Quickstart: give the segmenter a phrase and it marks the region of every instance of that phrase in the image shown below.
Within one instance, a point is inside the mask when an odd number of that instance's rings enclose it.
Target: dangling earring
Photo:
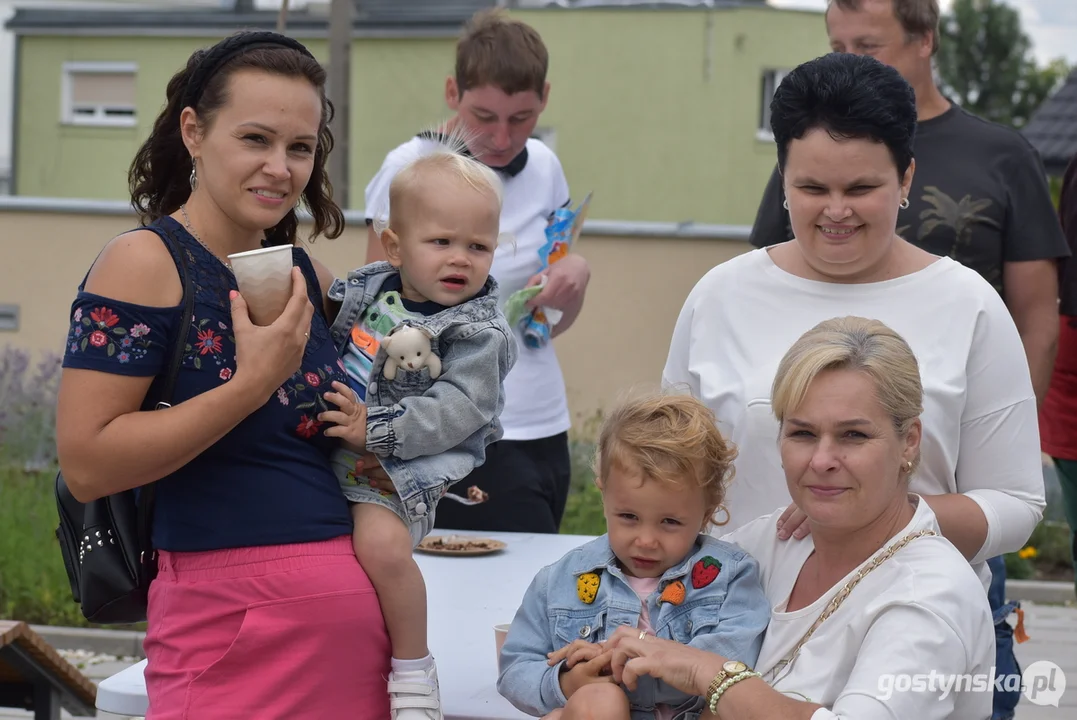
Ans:
[[[192,168],[191,173],[189,179],[190,186],[192,193],[197,189],[198,183],[198,179],[197,175],[196,166],[193,157],[192,159]]]
[[[910,203],[907,197],[904,197],[899,204],[899,208],[902,209],[907,209],[910,205]]]
[[[788,199],[784,199],[786,200],[783,200],[783,208],[786,210],[790,209],[789,208]]]
[[[729,523],[731,519],[731,516],[728,510],[724,504],[720,504],[715,512],[716,514],[719,512],[725,512],[725,518],[723,521],[719,522],[716,520],[713,521],[715,526],[721,527]]]

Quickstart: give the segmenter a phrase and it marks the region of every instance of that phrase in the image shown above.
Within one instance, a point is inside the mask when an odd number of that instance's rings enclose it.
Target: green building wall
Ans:
[[[540,31],[550,51],[551,98],[539,127],[555,132],[555,145],[577,200],[590,190],[595,192],[591,217],[624,220],[751,224],[761,191],[775,163],[774,144],[758,134],[763,72],[790,67],[828,51],[820,13],[745,8],[706,10],[556,9],[515,12]],[[18,104],[16,118],[16,193],[28,196],[126,199],[126,173],[131,159],[163,104],[166,82],[195,49],[216,42],[210,37],[106,37],[25,35],[18,44]],[[445,77],[452,71],[455,38],[361,38],[352,47],[349,159],[350,169],[349,207],[362,208],[364,187],[389,150],[418,131],[448,117],[443,97]],[[60,123],[63,63],[74,61],[137,62],[137,124],[133,127],[90,127]],[[329,62],[326,41],[304,40],[320,61]]]

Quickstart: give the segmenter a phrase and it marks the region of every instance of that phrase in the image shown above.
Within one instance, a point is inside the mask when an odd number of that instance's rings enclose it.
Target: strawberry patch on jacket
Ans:
[[[691,572],[691,584],[694,589],[700,589],[710,584],[718,577],[721,570],[721,563],[715,558],[708,555],[697,561],[693,566]]]

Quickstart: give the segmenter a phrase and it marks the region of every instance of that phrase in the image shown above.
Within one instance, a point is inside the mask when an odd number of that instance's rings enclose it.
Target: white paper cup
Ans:
[[[240,292],[247,304],[251,321],[257,325],[269,325],[278,318],[283,311],[292,293],[291,273],[292,263],[292,245],[265,248],[228,255]]]
[[[507,623],[505,624],[498,624],[493,626],[495,637],[495,645],[497,657],[499,661],[501,651],[511,624]]]

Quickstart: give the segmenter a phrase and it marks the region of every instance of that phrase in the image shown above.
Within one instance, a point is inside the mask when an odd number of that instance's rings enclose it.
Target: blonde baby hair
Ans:
[[[491,196],[496,202],[500,214],[503,198],[503,184],[496,172],[470,155],[468,149],[469,135],[460,122],[446,134],[439,129],[421,133],[428,141],[418,155],[399,170],[391,180],[388,196],[389,207],[387,213],[384,208],[375,214],[373,225],[379,235],[387,228],[398,228],[404,219],[398,214],[406,198],[413,197],[424,180],[434,175],[451,180],[463,182],[478,192]]]

